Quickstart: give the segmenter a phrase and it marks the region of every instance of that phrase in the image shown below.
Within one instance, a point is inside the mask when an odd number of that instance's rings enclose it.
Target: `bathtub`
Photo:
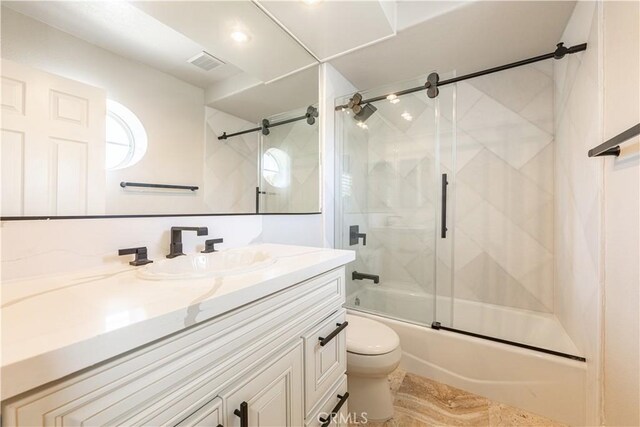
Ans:
[[[394,329],[399,335],[403,353],[401,367],[410,372],[441,382],[572,425],[584,425],[586,418],[586,363],[443,330],[434,330],[427,326],[433,320],[434,304],[433,297],[427,294],[381,286],[366,286],[347,296],[347,304],[350,313],[378,320]],[[443,320],[454,311],[455,319],[453,327],[510,340],[547,347],[553,339],[554,350],[577,354],[575,347],[555,318],[549,314],[513,309],[470,301],[454,301],[438,298],[438,308]],[[401,318],[412,318],[415,324],[385,316],[403,313]],[[354,307],[355,298],[359,298],[360,306]],[[477,319],[482,319],[482,325],[477,324]]]

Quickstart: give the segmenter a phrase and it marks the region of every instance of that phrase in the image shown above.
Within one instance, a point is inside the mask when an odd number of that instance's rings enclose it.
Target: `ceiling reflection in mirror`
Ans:
[[[318,117],[308,121],[309,109],[318,105],[318,60],[252,2],[76,2],[38,1],[30,2],[2,2],[2,218],[121,215],[272,213],[304,213],[320,211]],[[254,129],[231,138],[219,137]]]

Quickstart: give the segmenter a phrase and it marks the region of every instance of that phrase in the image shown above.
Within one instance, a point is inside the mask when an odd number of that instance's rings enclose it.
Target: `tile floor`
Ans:
[[[376,423],[372,422],[351,424],[355,426],[380,427],[415,427],[438,426],[485,426],[489,427],[518,426],[534,426],[559,427],[564,425],[554,421],[511,406],[492,401],[488,399],[429,379],[405,372],[399,369],[390,375],[389,382],[394,398],[395,415],[392,419],[383,423]]]

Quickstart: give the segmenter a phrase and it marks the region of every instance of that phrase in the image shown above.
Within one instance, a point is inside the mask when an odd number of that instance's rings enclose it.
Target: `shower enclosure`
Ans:
[[[581,355],[554,314],[554,209],[554,125],[553,58],[463,80],[440,87],[437,96],[429,97],[426,89],[413,92],[409,88],[425,85],[426,75],[415,80],[362,92],[363,101],[354,107],[353,93],[336,100],[337,177],[336,182],[336,246],[357,251],[357,260],[348,267],[347,307],[433,328],[441,328],[579,359]],[[441,75],[440,80],[454,78]]]
[[[261,134],[258,167],[259,180],[256,197],[257,210],[261,213],[285,213],[318,212],[320,203],[319,176],[320,176],[317,111],[317,107],[310,107],[296,110],[270,117],[267,121],[278,124],[270,128],[267,135]]]

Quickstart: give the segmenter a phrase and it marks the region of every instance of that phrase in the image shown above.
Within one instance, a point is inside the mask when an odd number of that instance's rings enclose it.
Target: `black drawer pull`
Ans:
[[[346,321],[342,323],[337,323],[337,328],[332,331],[327,337],[323,338],[324,337],[319,337],[320,343],[321,346],[325,346],[327,344],[344,329],[348,326],[348,322]]]
[[[240,409],[238,409],[234,410],[234,414],[240,418],[240,427],[247,427],[249,426],[248,417],[248,403],[243,401],[240,405]]]
[[[341,408],[347,400],[349,396],[349,395],[348,391],[343,395],[338,395],[336,396],[340,399],[338,403],[334,408],[330,414],[325,418],[319,418],[318,421],[322,422],[321,427],[325,427],[329,426],[331,422],[337,415]]]

